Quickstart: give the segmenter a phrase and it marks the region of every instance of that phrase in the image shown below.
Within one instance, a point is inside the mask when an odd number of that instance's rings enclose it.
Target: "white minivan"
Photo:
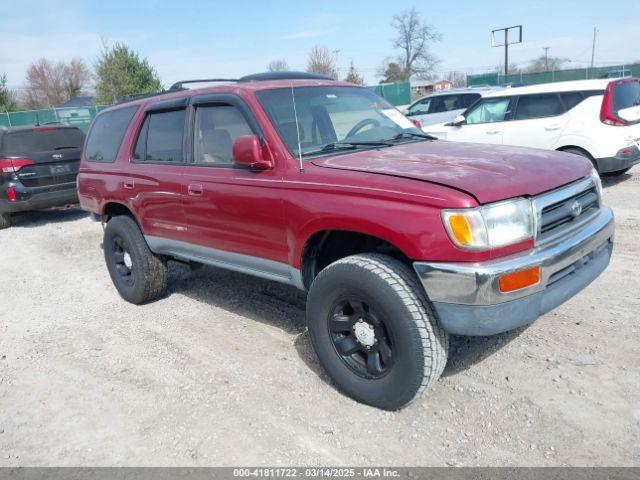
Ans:
[[[439,138],[454,141],[499,144],[567,151],[587,157],[592,161],[600,173],[620,174],[625,172],[635,164],[640,162],[640,78],[622,78],[613,80],[609,79],[587,80],[553,83],[521,87],[489,93],[450,123],[425,126],[424,131]]]

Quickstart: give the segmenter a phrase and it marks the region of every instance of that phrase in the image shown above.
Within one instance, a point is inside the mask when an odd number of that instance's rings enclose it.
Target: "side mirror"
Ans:
[[[263,158],[262,151],[259,139],[257,135],[247,135],[238,137],[233,143],[232,150],[233,159],[236,164],[246,166],[254,170],[267,170],[273,168],[273,164],[271,160]]]
[[[453,120],[452,125],[455,126],[459,126],[463,125],[466,121],[466,119],[464,115],[459,115]]]

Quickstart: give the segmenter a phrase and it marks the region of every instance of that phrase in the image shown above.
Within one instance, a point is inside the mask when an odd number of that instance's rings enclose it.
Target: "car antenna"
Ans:
[[[301,143],[300,130],[296,106],[293,82],[291,82],[291,93],[293,105],[297,136],[298,149],[299,171],[300,173],[304,173],[304,170],[302,156]]]

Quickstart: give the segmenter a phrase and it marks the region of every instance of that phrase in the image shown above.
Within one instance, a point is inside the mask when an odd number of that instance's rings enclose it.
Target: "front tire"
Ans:
[[[387,410],[397,410],[407,405],[438,380],[446,364],[449,344],[448,335],[440,326],[421,285],[411,269],[396,259],[381,254],[360,254],[341,259],[323,269],[315,279],[310,289],[307,305],[307,320],[311,339],[322,366],[340,389],[353,398],[364,403]]]
[[[166,261],[152,252],[149,248],[136,222],[130,216],[118,216],[108,222],[104,234],[104,253],[108,271],[115,286],[122,298],[131,303],[138,305],[157,299],[166,292],[168,274]]]
[[[3,229],[9,228],[11,225],[11,218],[10,214],[6,213],[0,213],[0,230]]]

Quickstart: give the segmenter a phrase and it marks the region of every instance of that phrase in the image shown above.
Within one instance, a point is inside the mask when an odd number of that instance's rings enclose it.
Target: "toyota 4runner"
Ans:
[[[561,152],[438,141],[423,133],[394,107],[368,89],[307,74],[275,73],[253,75],[207,88],[187,89],[178,83],[167,93],[122,103],[100,113],[94,121],[85,144],[78,179],[78,193],[81,205],[104,223],[104,254],[108,271],[121,297],[137,305],[162,297],[167,285],[167,260],[212,265],[292,285],[308,292],[307,321],[311,339],[321,364],[340,389],[357,400],[388,410],[404,407],[438,379],[447,361],[450,335],[490,335],[527,325],[581,291],[607,267],[612,251],[615,224],[611,210],[602,204],[600,179],[587,159]]]

